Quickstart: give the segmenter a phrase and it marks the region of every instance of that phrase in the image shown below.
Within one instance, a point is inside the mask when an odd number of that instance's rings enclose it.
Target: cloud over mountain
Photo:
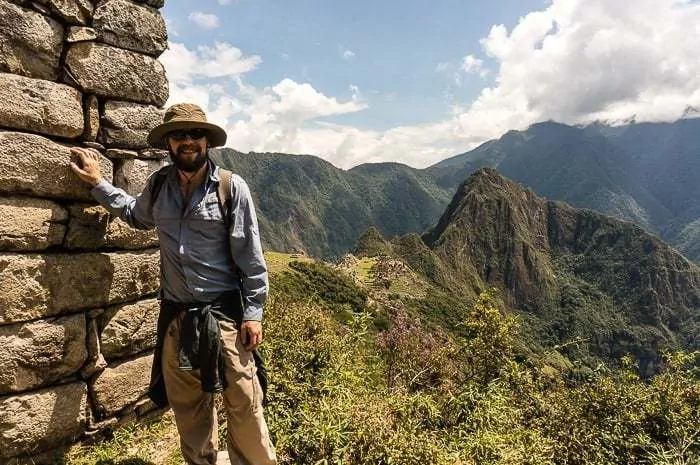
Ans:
[[[630,121],[669,121],[700,113],[700,60],[696,60],[700,44],[700,3],[688,0],[639,0],[631,3],[618,0],[554,0],[540,10],[524,15],[513,29],[496,24],[473,50],[466,50],[451,63],[441,62],[435,71],[461,73],[459,79],[478,79],[486,85],[473,101],[459,102],[447,110],[443,120],[376,131],[328,121],[328,117],[361,111],[372,111],[372,99],[364,99],[355,85],[341,97],[329,95],[307,83],[281,77],[277,84],[262,88],[248,85],[244,75],[255,70],[262,62],[260,55],[245,56],[241,50],[225,42],[192,50],[175,42],[162,58],[171,80],[171,100],[188,99],[199,102],[228,126],[231,144],[238,150],[272,151],[316,154],[343,168],[366,162],[398,161],[420,168],[497,137],[512,129],[524,129],[536,122],[554,120],[572,125],[600,121],[611,123]]]

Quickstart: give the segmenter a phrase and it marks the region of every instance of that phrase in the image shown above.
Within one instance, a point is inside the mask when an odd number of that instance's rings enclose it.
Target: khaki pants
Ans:
[[[225,321],[219,321],[226,368],[227,389],[222,393],[227,415],[227,448],[232,465],[277,465],[275,450],[270,440],[262,408],[262,392],[256,374],[256,367],[251,353],[244,350],[235,325]],[[164,340],[162,369],[169,403],[173,410],[180,437],[182,454],[189,465],[215,465],[218,450],[217,419],[213,393],[202,392],[198,370],[186,371],[179,369],[178,357],[181,316],[174,319],[167,331]]]

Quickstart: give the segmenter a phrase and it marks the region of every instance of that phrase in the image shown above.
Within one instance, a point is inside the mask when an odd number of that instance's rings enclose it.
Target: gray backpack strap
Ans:
[[[153,182],[151,187],[150,198],[150,208],[152,209],[155,204],[159,194],[167,178],[168,172],[171,165],[166,165],[158,170],[153,176]]]
[[[219,168],[219,173],[220,181],[217,190],[217,195],[223,219],[227,229],[231,227],[232,199],[232,172],[223,168]]]

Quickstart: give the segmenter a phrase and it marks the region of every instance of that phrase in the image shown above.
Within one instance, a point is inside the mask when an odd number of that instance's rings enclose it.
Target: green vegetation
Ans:
[[[561,464],[696,463],[700,458],[700,384],[697,379],[700,354],[668,354],[664,371],[647,384],[640,379],[630,359],[621,372],[597,371],[587,380],[571,387],[558,372],[531,360],[521,364],[514,359],[513,343],[518,334],[515,319],[504,317],[493,303],[493,296],[485,293],[462,317],[466,336],[454,338],[428,332],[419,319],[396,313],[390,328],[375,338],[370,330],[371,318],[367,313],[358,313],[349,325],[340,325],[317,307],[276,300],[271,307],[268,331],[270,343],[265,350],[274,376],[267,416],[283,463],[404,464]]]
[[[367,292],[357,287],[351,279],[343,275],[333,268],[321,262],[307,262],[291,261],[289,265],[289,270],[283,272],[273,284],[274,295],[286,300],[314,303],[321,307],[329,310],[341,320],[345,321],[364,308],[367,300]]]
[[[104,439],[93,444],[79,444],[70,448],[63,457],[56,459],[55,465],[180,465],[184,462],[179,449],[179,439],[172,415],[170,412],[157,421],[137,424],[131,424],[115,430],[110,434],[108,439]]]
[[[515,355],[519,332],[516,318],[502,314],[492,293],[483,293],[473,305],[459,307],[459,336],[432,329],[424,320],[400,309],[383,307],[374,312],[383,312],[390,322],[385,331],[376,332],[375,316],[364,306],[354,306],[364,292],[342,277],[332,276],[326,265],[292,263],[292,269],[274,277],[275,294],[267,307],[265,355],[272,376],[266,416],[282,464],[394,464],[398,465],[511,464],[612,464],[651,463],[659,465],[694,464],[700,460],[700,354],[667,353],[662,371],[647,383],[640,378],[633,360],[626,358],[620,371],[593,370],[587,378],[574,383],[562,373],[537,358],[521,360]],[[67,456],[66,465],[94,463],[128,465],[173,464],[173,456],[162,453],[159,459],[143,452],[144,430],[136,427],[117,431],[113,441],[79,449]],[[343,324],[328,309],[346,305],[354,309]],[[331,284],[318,283],[312,299],[298,286],[329,277]],[[221,422],[220,436],[225,435],[225,422]],[[156,444],[150,450],[167,449]]]
[[[421,238],[414,234],[393,239],[389,245],[392,256],[401,259],[434,284],[428,295],[408,304],[433,322],[453,330],[459,305],[470,304],[478,293],[491,286],[502,289],[503,306],[519,316],[522,328],[519,353],[523,355],[541,354],[553,346],[562,346],[561,352],[551,364],[560,367],[576,362],[581,371],[574,376],[584,376],[600,364],[617,364],[622,355],[631,354],[638,360],[643,375],[648,378],[658,371],[663,351],[699,350],[697,334],[700,329],[700,270],[658,239],[634,225],[588,210],[579,210],[562,203],[546,201],[488,168],[479,171],[463,184],[435,228]]]

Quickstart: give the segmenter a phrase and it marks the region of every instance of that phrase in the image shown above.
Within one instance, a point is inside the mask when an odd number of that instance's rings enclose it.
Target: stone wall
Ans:
[[[0,0],[0,158],[0,463],[27,463],[64,445],[152,411],[154,406],[145,399],[155,338],[159,259],[156,233],[134,230],[94,203],[87,187],[69,170],[70,146],[88,147],[99,151],[103,176],[131,193],[138,193],[148,174],[162,165],[167,154],[147,147],[146,134],[161,118],[168,91],[164,68],[157,59],[167,46],[165,23],[158,10],[164,0],[129,1],[125,0]]]

